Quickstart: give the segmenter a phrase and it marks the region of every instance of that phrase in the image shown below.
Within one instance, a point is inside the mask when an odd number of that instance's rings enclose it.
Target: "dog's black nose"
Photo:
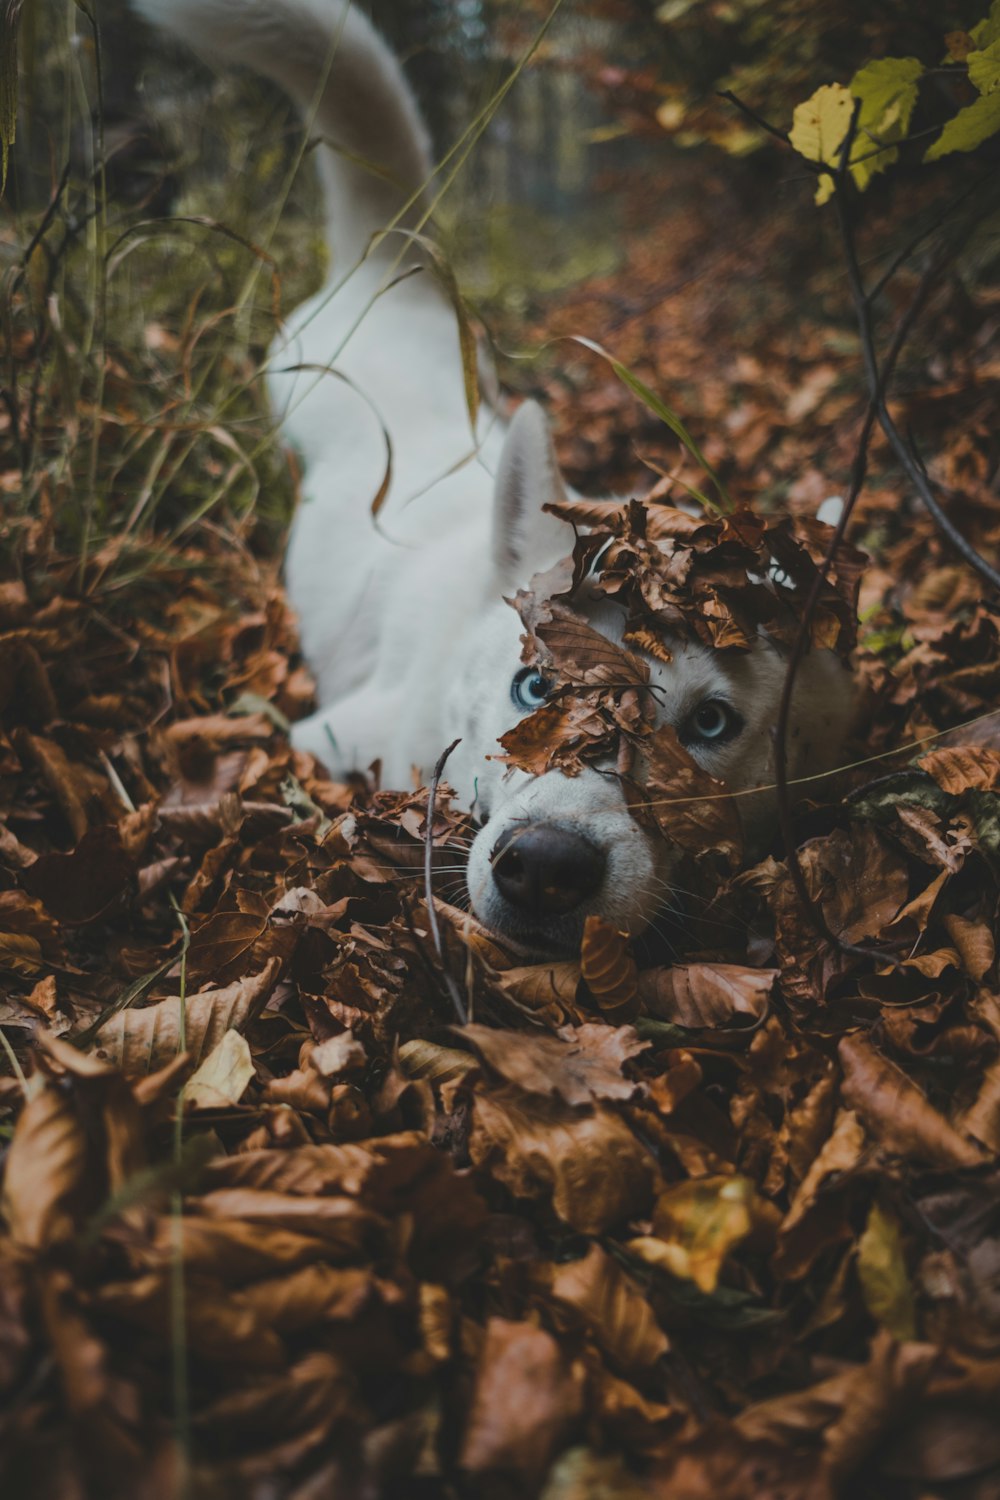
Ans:
[[[501,835],[492,853],[493,878],[501,895],[514,906],[540,918],[564,915],[572,911],[597,890],[603,879],[606,864],[605,855],[587,839],[574,831],[548,823],[509,826]]]

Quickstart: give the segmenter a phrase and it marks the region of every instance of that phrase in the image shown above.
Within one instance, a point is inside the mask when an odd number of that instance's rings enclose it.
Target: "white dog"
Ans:
[[[318,152],[332,265],[325,288],[295,312],[271,352],[268,389],[285,434],[305,460],[304,492],[286,554],[288,591],[300,618],[304,652],[317,678],[320,711],[293,729],[294,741],[338,773],[381,759],[385,785],[409,785],[414,766],[425,780],[446,744],[459,739],[446,776],[483,823],[471,852],[468,881],[473,909],[487,925],[537,951],[572,949],[591,912],[637,932],[654,916],[678,855],[631,819],[618,780],[590,769],[572,778],[555,771],[533,778],[498,760],[498,737],[539,704],[544,682],[521,665],[521,621],[505,599],[571,550],[574,532],[542,507],[565,496],[545,418],[536,404],[523,404],[509,426],[485,409],[475,439],[470,424],[455,310],[406,227],[419,223],[432,170],[427,133],[397,60],[366,19],[342,0],[135,0],[145,16],[209,57],[247,65],[284,85],[323,144]],[[699,764],[737,790],[773,782],[771,734],[785,665],[780,654],[764,636],[752,652],[720,654],[693,642],[671,641],[671,663],[649,662],[660,710]],[[803,665],[790,740],[790,775],[832,764],[850,707],[850,676],[831,653],[813,652]],[[605,603],[593,618],[605,634],[620,634],[624,621]],[[764,796],[748,799],[758,823],[773,816],[773,804]],[[392,472],[376,526],[370,503],[386,486],[388,438]]]

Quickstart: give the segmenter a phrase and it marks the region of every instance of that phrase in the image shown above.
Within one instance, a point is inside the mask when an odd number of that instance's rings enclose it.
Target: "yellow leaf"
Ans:
[[[834,179],[829,173],[824,173],[819,176],[816,192],[814,196],[814,202],[819,206],[827,202],[832,196],[834,189]]]
[[[899,1224],[875,1202],[870,1211],[867,1226],[858,1243],[858,1272],[866,1305],[873,1318],[901,1342],[915,1338],[915,1315],[912,1291],[907,1273]]]
[[[771,1205],[758,1197],[751,1181],[747,1178],[714,1176],[674,1184],[659,1196],[654,1212],[654,1234],[630,1242],[629,1248],[646,1260],[696,1284],[704,1293],[714,1292],[724,1263],[731,1251],[757,1229],[773,1232],[777,1216]]]
[[[789,138],[793,148],[808,160],[834,165],[839,164],[839,153],[852,118],[854,100],[849,89],[839,84],[822,85],[807,101],[794,108],[793,125]]]
[[[205,1059],[188,1082],[185,1089],[185,1102],[195,1108],[225,1108],[237,1103],[254,1076],[254,1069],[249,1046],[244,1036],[231,1028],[225,1032],[221,1040]]]

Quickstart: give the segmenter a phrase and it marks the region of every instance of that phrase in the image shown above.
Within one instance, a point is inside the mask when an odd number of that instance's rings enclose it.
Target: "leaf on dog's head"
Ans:
[[[583,617],[565,605],[551,604],[550,619],[538,623],[535,634],[543,644],[548,660],[561,677],[573,684],[591,687],[614,688],[645,685],[649,680],[649,669],[639,658],[598,631]]]
[[[629,805],[637,817],[651,818],[665,836],[683,850],[697,854],[718,850],[732,865],[738,863],[742,853],[742,827],[735,802],[723,783],[697,765],[681,744],[673,726],[661,725],[642,746],[641,794]]]
[[[499,742],[509,762],[535,776],[556,768],[571,776],[578,774],[582,767],[581,751],[593,752],[612,747],[614,729],[587,698],[560,697],[535,709],[502,736]]]

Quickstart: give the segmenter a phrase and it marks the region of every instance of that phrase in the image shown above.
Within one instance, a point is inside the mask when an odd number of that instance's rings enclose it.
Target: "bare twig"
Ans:
[[[859,264],[850,211],[842,183],[838,183],[836,198],[838,218],[847,267],[848,277],[858,323],[865,369],[872,404],[879,422],[902,468],[942,532],[965,560],[993,590],[1000,591],[1000,574],[957,529],[934,494],[929,481],[912,451],[896,427],[885,402],[884,383],[879,374],[874,338],[871,300],[865,290]]]
[[[438,786],[447,760],[460,741],[456,739],[442,753],[435,767],[428,789],[424,854],[424,873],[425,895],[431,933],[437,955],[441,965],[442,975],[455,1009],[459,1022],[464,1026],[468,1019],[463,998],[459,987],[448,969],[438,922],[432,885],[433,824]]]
[[[787,735],[796,678],[809,638],[809,628],[830,570],[843,539],[866,478],[869,444],[877,413],[875,399],[870,397],[859,435],[849,489],[841,515],[808,595],[786,672],[774,734],[776,801],[782,837],[786,849],[789,872],[797,894],[813,925],[823,938],[844,950],[868,957],[890,957],[844,943],[832,934],[808,890],[796,847],[788,792],[787,759]],[[902,348],[944,264],[943,257],[928,267],[906,312],[898,323],[880,375],[878,388],[881,392],[890,380]]]
[[[731,91],[718,91],[718,97],[731,103],[743,114],[765,132],[792,149],[789,134],[772,125]],[[830,170],[826,167],[803,158],[804,164],[813,171]]]

